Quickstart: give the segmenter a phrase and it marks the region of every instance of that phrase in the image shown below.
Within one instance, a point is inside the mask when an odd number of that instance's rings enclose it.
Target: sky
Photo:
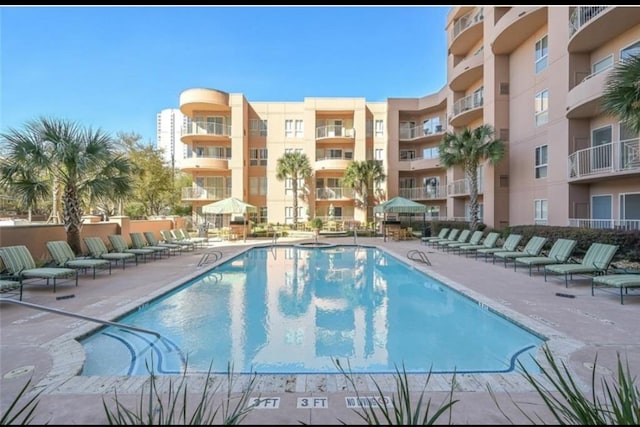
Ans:
[[[305,97],[360,97],[369,102],[384,101],[388,98],[419,98],[439,91],[446,83],[447,47],[445,25],[449,7],[439,6],[266,6],[56,7],[22,7],[2,6],[0,13],[0,132],[22,128],[29,121],[44,117],[73,121],[83,126],[106,131],[115,137],[118,132],[139,134],[143,143],[156,144],[156,116],[162,109],[179,108],[179,95],[184,90],[202,87],[243,94],[249,102],[302,102]]]

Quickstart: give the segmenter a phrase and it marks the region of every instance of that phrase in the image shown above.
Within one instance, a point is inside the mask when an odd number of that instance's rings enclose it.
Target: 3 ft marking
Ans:
[[[328,408],[328,397],[299,397],[297,400],[297,408],[321,408],[325,409]]]
[[[264,398],[252,398],[250,404],[256,409],[275,409],[279,408],[280,401],[280,397],[268,397]]]

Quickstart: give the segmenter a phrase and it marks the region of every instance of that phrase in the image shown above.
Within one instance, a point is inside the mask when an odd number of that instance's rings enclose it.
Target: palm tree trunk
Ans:
[[[298,189],[298,180],[297,176],[294,176],[292,180],[293,200],[293,229],[297,231],[298,219],[298,199],[297,195]]]
[[[471,167],[468,172],[467,180],[469,180],[470,192],[470,227],[471,231],[476,231],[478,224],[478,213],[479,209],[478,202],[478,189],[477,168]]]
[[[71,247],[75,254],[82,254],[82,250],[80,236],[82,221],[82,210],[77,195],[76,187],[68,186],[65,190],[63,197],[63,217],[65,230],[67,234],[67,241]]]

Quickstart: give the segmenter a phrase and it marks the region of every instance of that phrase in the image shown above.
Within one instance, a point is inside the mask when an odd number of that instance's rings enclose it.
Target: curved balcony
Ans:
[[[442,125],[437,125],[425,127],[424,125],[419,125],[409,128],[401,128],[399,131],[399,141],[404,142],[426,142],[432,139],[436,140],[442,137],[445,132],[445,130]]]
[[[348,166],[352,159],[338,158],[333,158],[330,157],[326,158],[320,158],[316,160],[314,168],[317,173],[323,171],[333,171],[337,170],[341,171],[345,170]]]
[[[431,169],[440,168],[440,161],[438,157],[434,158],[417,158],[402,160],[399,161],[398,166],[398,171],[411,171]]]
[[[449,119],[450,125],[456,127],[462,127],[482,117],[483,113],[483,95],[481,91],[480,93],[475,93],[460,99],[454,103],[452,113]]]
[[[182,172],[192,173],[205,170],[208,171],[225,171],[229,169],[228,163],[228,159],[224,158],[202,157],[191,157],[182,160],[181,167]]]
[[[496,24],[494,32],[495,36],[491,43],[493,54],[498,55],[509,54],[522,44],[537,31],[547,23],[547,7],[535,6],[533,7],[513,7],[502,16]]]
[[[316,128],[316,140],[326,142],[344,142],[353,141],[355,138],[355,129],[351,128],[346,128],[341,126],[331,125],[325,126],[320,126]]]
[[[584,7],[576,7],[571,15],[569,24],[570,38],[568,44],[568,53],[590,52],[633,27],[637,26],[640,21],[640,7],[633,7],[586,6]]]
[[[202,121],[198,120],[189,123],[182,128],[182,142],[189,145],[195,142],[207,142],[205,141],[220,142],[229,141],[231,136],[231,125]]]
[[[454,55],[464,55],[483,37],[483,27],[482,23],[484,19],[482,8],[478,8],[473,10],[456,20],[453,26],[452,39],[449,48],[449,52]]]
[[[468,88],[477,81],[483,77],[483,70],[484,58],[481,52],[468,57],[463,60],[454,67],[452,71],[452,77],[449,86],[452,91],[463,91]]]
[[[182,201],[215,201],[224,199],[231,196],[230,189],[221,187],[182,187]]]
[[[179,101],[180,105],[180,111],[187,116],[192,117],[198,112],[206,111],[207,112],[230,112],[231,110],[229,103],[229,94],[224,92],[213,89],[199,88],[185,90],[181,93]]]
[[[601,102],[607,79],[613,68],[612,68],[587,76],[582,82],[569,91],[567,98],[566,117],[569,119],[587,118],[596,116],[601,110]]]

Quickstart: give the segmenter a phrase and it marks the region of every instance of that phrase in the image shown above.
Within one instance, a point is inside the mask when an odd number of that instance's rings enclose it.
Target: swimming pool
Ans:
[[[382,250],[363,246],[303,247],[292,246],[253,247],[117,320],[121,323],[160,332],[161,339],[142,332],[108,326],[80,340],[86,355],[82,375],[147,375],[149,363],[157,374],[176,374],[184,371],[225,373],[231,362],[235,372],[337,374],[333,360],[349,361],[353,372],[392,373],[398,365],[413,373],[499,373],[515,371],[518,361],[533,372],[536,368],[533,358],[545,339]]]

